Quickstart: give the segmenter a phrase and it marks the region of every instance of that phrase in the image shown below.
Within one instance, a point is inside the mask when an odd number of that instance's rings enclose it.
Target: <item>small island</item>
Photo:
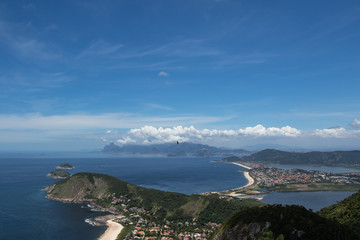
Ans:
[[[47,174],[47,176],[52,178],[55,179],[63,179],[67,178],[71,176],[71,174],[65,171],[61,170],[57,170],[53,171]]]
[[[74,169],[75,167],[70,164],[66,162],[60,164],[55,168],[60,169]]]

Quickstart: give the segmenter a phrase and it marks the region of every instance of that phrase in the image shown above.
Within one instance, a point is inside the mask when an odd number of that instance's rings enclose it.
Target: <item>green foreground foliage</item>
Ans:
[[[324,208],[319,211],[319,215],[320,215],[327,218],[335,220],[341,223],[350,227],[356,232],[359,237],[360,235],[360,192],[357,192],[340,202],[331,206],[327,207]]]
[[[255,207],[242,210],[231,217],[218,231],[214,233],[211,239],[215,240],[245,239],[251,236],[255,236],[256,239],[322,239],[326,240],[331,239],[337,239],[341,240],[348,239],[359,239],[351,228],[338,222],[321,216],[300,206],[290,206],[269,205],[262,207]]]

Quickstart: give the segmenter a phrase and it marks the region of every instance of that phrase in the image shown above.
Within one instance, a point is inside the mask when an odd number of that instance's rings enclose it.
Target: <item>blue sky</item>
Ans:
[[[239,147],[256,144],[279,144],[310,148],[360,148],[360,2],[356,1],[234,1],[229,0],[153,1],[137,0],[119,1],[13,1],[5,0],[0,3],[0,150],[28,149],[96,149],[109,142],[142,144],[152,142],[170,142],[176,140],[201,142],[219,146]]]

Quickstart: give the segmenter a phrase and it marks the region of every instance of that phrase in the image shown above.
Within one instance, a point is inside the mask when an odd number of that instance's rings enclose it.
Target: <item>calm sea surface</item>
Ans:
[[[264,196],[264,198],[260,201],[269,204],[296,205],[301,205],[305,207],[314,211],[317,211],[324,207],[334,204],[339,201],[340,201],[353,194],[355,192],[323,191],[318,192],[292,192],[286,193],[276,192],[272,192]]]
[[[0,159],[0,239],[38,239],[60,240],[96,239],[105,231],[106,227],[94,227],[84,222],[85,218],[94,217],[100,213],[91,212],[88,208],[83,208],[78,204],[65,204],[45,199],[46,193],[41,190],[57,181],[46,177],[46,174],[54,170],[57,165],[65,161],[73,164],[76,168],[68,171],[73,174],[77,172],[91,172],[108,174],[137,185],[168,191],[174,191],[188,194],[229,189],[245,185],[247,181],[239,171],[243,169],[235,165],[218,162],[209,162],[214,158],[140,158],[98,157],[89,157],[83,158],[79,156],[73,157],[61,155],[63,158],[44,156],[34,156],[30,157],[3,155]]]
[[[94,227],[84,222],[85,219],[99,215],[99,213],[92,212],[87,208],[83,208],[78,204],[66,204],[45,199],[46,193],[41,190],[57,181],[46,177],[46,174],[54,170],[57,165],[65,161],[70,163],[77,168],[68,171],[73,174],[77,172],[91,172],[108,174],[137,185],[152,188],[189,194],[230,189],[245,185],[247,181],[239,171],[244,169],[236,165],[219,162],[209,162],[218,158],[174,158],[152,157],[147,158],[117,157],[99,154],[71,154],[57,153],[59,154],[32,155],[0,154],[0,239],[28,239],[47,240],[96,239],[105,231],[106,227]],[[286,204],[302,204],[308,208],[316,210],[324,206],[330,205],[345,198],[352,193],[336,192],[321,192],[317,193],[288,193],[282,194],[272,193],[264,198],[263,202]]]

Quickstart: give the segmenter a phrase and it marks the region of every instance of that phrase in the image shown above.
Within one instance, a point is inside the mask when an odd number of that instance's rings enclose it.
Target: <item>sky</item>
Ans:
[[[310,149],[360,149],[360,1],[284,1],[198,0],[100,0],[56,1],[50,0],[24,1],[2,0],[0,4],[0,151],[27,150],[83,150],[100,149],[111,141],[120,144],[145,144],[180,141],[188,141],[233,148],[256,145],[268,145],[275,144]]]

